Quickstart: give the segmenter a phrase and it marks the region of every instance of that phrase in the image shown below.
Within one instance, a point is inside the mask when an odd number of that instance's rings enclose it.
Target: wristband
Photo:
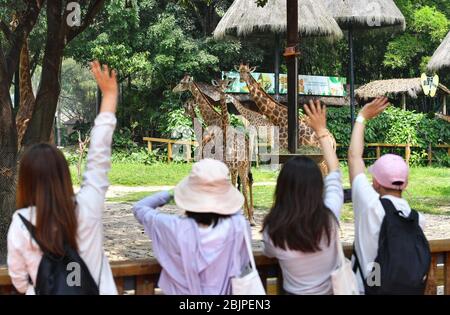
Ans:
[[[319,136],[320,135],[316,135],[318,141],[319,140],[321,139],[329,136],[329,133],[327,132],[323,134]]]
[[[356,119],[356,122],[360,123],[364,125],[365,125],[366,120],[362,115],[358,115]]]

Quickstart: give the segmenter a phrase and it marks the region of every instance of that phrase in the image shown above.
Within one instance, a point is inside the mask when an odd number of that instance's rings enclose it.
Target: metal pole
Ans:
[[[287,51],[286,58],[288,77],[288,148],[290,153],[296,153],[297,149],[298,131],[298,63],[297,56],[298,34],[298,0],[286,0],[287,6],[287,47],[293,47],[294,51],[289,52]]]
[[[355,96],[354,63],[354,57],[353,36],[353,30],[351,25],[348,31],[349,50],[350,56],[349,72],[350,90],[350,96],[351,118],[351,127],[353,130],[353,128],[355,121]]]
[[[280,94],[279,96],[280,87],[279,83],[280,71],[280,39],[279,34],[275,34],[275,39],[274,64],[274,68],[275,82],[274,86],[275,94],[275,98],[278,102]]]

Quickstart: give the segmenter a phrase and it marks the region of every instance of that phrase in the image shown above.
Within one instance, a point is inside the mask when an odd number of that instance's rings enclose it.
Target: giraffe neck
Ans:
[[[222,125],[221,126],[222,130],[223,144],[223,152],[225,157],[227,145],[227,131],[229,124],[230,126],[230,121],[228,112],[227,103],[227,96],[225,92],[224,91],[220,91],[220,97],[221,117],[221,121]]]
[[[248,109],[239,102],[235,97],[231,97],[233,103],[239,113],[252,125],[256,127],[258,127],[271,126],[272,124],[262,115],[249,109]]]
[[[271,98],[264,90],[260,85],[253,77],[250,72],[244,79],[247,85],[250,94],[255,102],[261,113],[268,117],[271,122],[279,126],[283,125],[285,122],[287,125],[287,109],[282,105]],[[285,116],[283,114],[286,112]]]
[[[197,85],[194,82],[190,87],[190,91],[194,97],[199,107],[200,111],[201,114],[204,121],[207,126],[213,126],[218,124],[218,123],[221,119],[220,115],[214,110],[212,105],[206,97],[200,90]]]

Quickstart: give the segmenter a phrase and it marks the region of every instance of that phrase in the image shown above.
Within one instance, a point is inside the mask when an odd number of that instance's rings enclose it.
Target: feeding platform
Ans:
[[[267,153],[263,153],[259,155],[261,160],[266,161],[278,161],[279,164],[284,164],[290,159],[296,157],[306,157],[311,159],[317,163],[321,162],[323,159],[323,155],[321,149],[316,147],[303,146],[298,149],[296,153],[291,153],[285,150],[280,150],[279,152]]]

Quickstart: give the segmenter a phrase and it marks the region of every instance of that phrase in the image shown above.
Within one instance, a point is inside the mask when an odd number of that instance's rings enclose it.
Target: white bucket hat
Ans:
[[[174,198],[175,202],[179,208],[192,212],[201,213],[215,213],[223,215],[229,215],[234,214],[242,208],[244,201],[244,197],[231,183],[229,177],[229,171],[227,166],[222,162],[211,159],[203,159],[193,165],[190,175],[183,179],[174,189]]]

